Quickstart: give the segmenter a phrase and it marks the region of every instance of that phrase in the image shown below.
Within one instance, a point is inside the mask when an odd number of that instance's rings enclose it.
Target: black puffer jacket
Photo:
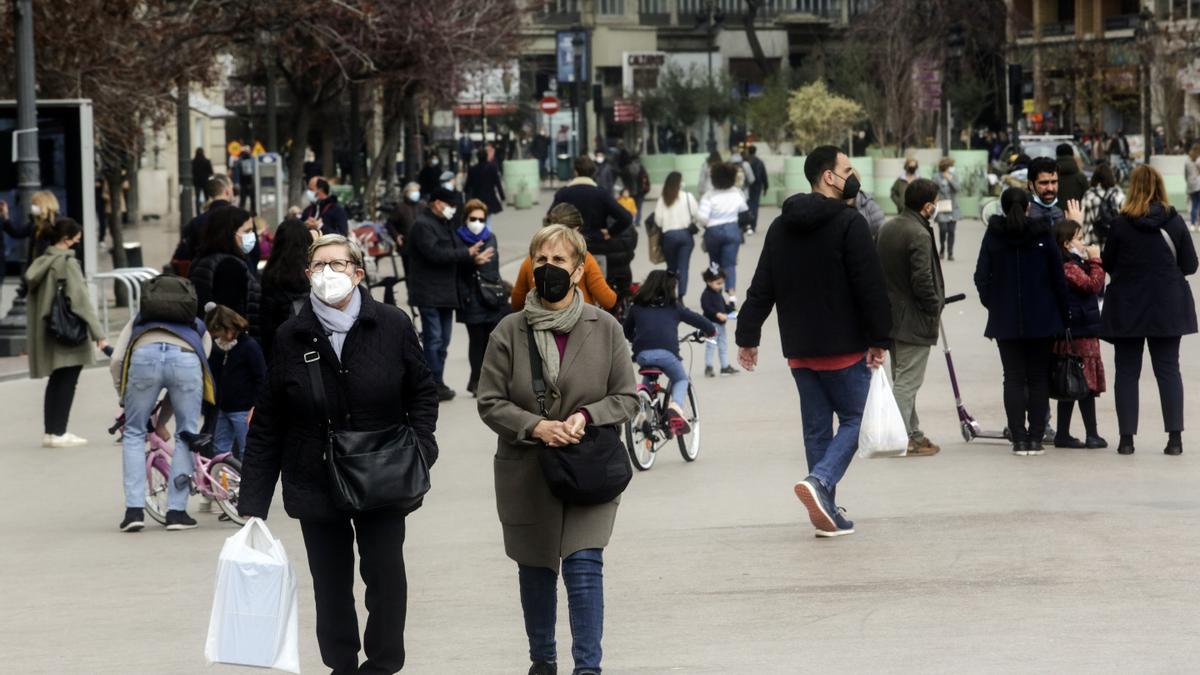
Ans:
[[[204,319],[206,304],[211,301],[228,307],[247,319],[250,325],[249,334],[255,337],[260,337],[260,318],[261,288],[257,277],[244,259],[226,253],[218,253],[204,256],[194,261],[190,267],[189,278],[196,288],[198,301],[197,310],[198,318]]]
[[[834,356],[866,351],[868,347],[888,347],[891,343],[892,316],[883,271],[865,218],[850,205],[815,193],[793,195],[784,204],[782,214],[770,225],[758,264],[737,320],[736,340],[738,347],[757,347],[760,343],[762,326],[773,308],[777,309],[784,357],[791,358]]]
[[[406,272],[410,304],[415,307],[458,308],[459,302],[457,278],[459,265],[472,264],[472,256],[466,245],[454,232],[455,224],[436,217],[430,209],[426,209],[418,215],[410,233],[407,245]]]
[[[410,425],[418,435],[428,464],[432,466],[439,453],[434,435],[438,413],[437,393],[412,324],[403,310],[374,301],[369,294],[360,290],[362,302],[359,318],[347,336],[339,362],[308,300],[299,315],[280,325],[275,337],[274,352],[263,393],[257,401],[244,455],[239,510],[244,515],[267,517],[277,481],[282,476],[284,509],[293,519],[331,520],[345,516],[332,502],[327,468],[322,459],[325,434],[324,413],[317,412],[304,354],[315,350],[319,355],[329,412],[336,429],[377,430],[399,423]]]

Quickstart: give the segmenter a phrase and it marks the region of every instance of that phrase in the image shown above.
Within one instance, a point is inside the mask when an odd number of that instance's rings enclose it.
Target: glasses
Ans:
[[[339,259],[328,261],[315,261],[309,264],[308,268],[313,274],[322,272],[327,266],[336,272],[344,272],[355,263],[350,260]]]
[[[477,223],[482,223],[486,222],[485,219],[475,218],[468,218],[468,222]]]

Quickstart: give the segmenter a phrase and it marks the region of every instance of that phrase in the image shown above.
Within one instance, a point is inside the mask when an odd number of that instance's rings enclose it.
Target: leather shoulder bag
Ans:
[[[322,458],[327,467],[334,501],[340,510],[355,513],[388,507],[400,508],[406,512],[417,510],[430,487],[429,469],[416,432],[408,425],[398,424],[370,432],[334,428],[328,408],[320,365],[320,354],[314,350],[303,355],[310,376],[316,409],[325,418],[326,435]]]
[[[584,506],[603,504],[613,500],[622,493],[632,479],[632,469],[629,458],[614,426],[588,425],[584,437],[579,443],[560,447],[551,447],[539,441],[538,456],[543,474],[552,493],[565,503]],[[527,338],[534,390],[541,415],[547,417],[545,402],[547,388],[544,376],[542,361],[534,339],[534,329],[528,325]]]

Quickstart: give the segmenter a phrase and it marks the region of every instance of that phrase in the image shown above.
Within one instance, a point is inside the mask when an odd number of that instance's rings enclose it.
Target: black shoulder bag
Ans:
[[[590,425],[586,426],[584,438],[577,444],[554,448],[539,442],[538,456],[543,474],[552,493],[565,503],[584,506],[603,504],[611,501],[621,494],[632,479],[632,469],[629,458],[614,427]],[[534,328],[528,326],[527,337],[534,389],[541,416],[547,417],[545,402],[547,388],[544,376],[542,360],[534,339]]]
[[[1083,360],[1075,351],[1070,330],[1065,334],[1066,354],[1056,354],[1051,356],[1050,385],[1049,390],[1050,398],[1061,401],[1078,401],[1088,397],[1090,392],[1086,379]]]
[[[327,434],[322,458],[328,469],[333,499],[339,509],[354,513],[395,506],[409,513],[419,507],[425,494],[430,488],[429,470],[416,433],[410,426],[399,424],[373,431],[335,430],[331,421],[320,368],[320,355],[316,350],[304,353],[304,360],[308,367],[317,410],[325,417]]]
[[[47,315],[45,319],[48,333],[60,344],[70,347],[78,346],[86,342],[89,336],[89,330],[86,322],[73,312],[70,300],[65,291],[65,281],[59,280]]]

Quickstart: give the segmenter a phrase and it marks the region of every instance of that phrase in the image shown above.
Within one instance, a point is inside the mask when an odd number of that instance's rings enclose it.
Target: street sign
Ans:
[[[635,100],[619,98],[614,100],[613,113],[613,119],[614,123],[629,123],[641,121],[641,115],[640,106]]]
[[[1022,106],[1022,113],[1028,115],[1035,113],[1035,99],[1023,99]]]
[[[556,97],[547,95],[539,102],[539,109],[544,113],[548,115],[553,115],[560,109],[560,105],[559,101]]]

